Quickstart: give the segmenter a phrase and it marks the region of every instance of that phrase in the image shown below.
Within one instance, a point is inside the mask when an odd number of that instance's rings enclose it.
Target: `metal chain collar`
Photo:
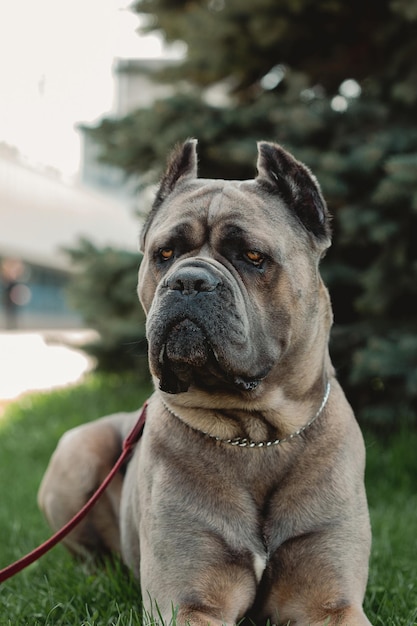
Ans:
[[[167,405],[162,398],[162,402],[168,412],[194,430],[212,439],[221,443],[228,444],[232,446],[239,447],[258,448],[269,447],[281,444],[287,442],[300,435],[314,423],[316,419],[320,416],[328,400],[330,392],[330,383],[328,380],[324,395],[320,406],[315,415],[304,425],[294,432],[280,439],[276,439],[271,441],[263,441],[257,442],[244,438],[237,437],[232,439],[224,439],[195,428],[184,422],[183,418],[175,412]]]

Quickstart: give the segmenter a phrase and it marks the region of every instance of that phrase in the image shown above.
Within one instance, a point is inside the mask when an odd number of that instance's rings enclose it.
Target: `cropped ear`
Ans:
[[[169,156],[166,169],[161,181],[151,210],[143,226],[140,238],[140,250],[144,252],[145,239],[151,223],[159,207],[162,203],[172,192],[177,184],[182,180],[189,178],[197,178],[197,139],[188,139],[182,144],[178,144]]]
[[[323,240],[330,240],[330,217],[317,180],[306,166],[298,161],[279,145],[267,142],[258,142],[258,159],[257,163],[258,175],[257,180],[271,192],[279,195],[288,207],[297,217],[304,227],[318,239]]]
[[[182,144],[176,146],[169,157],[166,169],[157,192],[154,204],[158,206],[173,190],[179,181],[186,178],[197,178],[197,152],[196,148],[197,144],[197,139],[188,139]]]

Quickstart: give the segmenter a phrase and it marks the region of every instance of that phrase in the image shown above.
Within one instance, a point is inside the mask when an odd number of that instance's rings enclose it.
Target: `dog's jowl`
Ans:
[[[328,293],[320,277],[318,265],[330,243],[329,215],[318,185],[311,172],[278,145],[263,142],[258,145],[258,177],[240,182],[197,178],[196,142],[191,139],[174,151],[141,235],[143,258],[140,269],[138,295],[147,315],[150,368],[155,382],[144,433],[123,476],[119,476],[80,527],[70,535],[66,545],[76,554],[106,551],[118,552],[138,578],[143,597],[145,622],[171,622],[174,611],[178,625],[235,624],[247,616],[254,624],[338,625],[345,626],[370,625],[361,607],[367,580],[371,534],[363,479],[365,458],[363,439],[349,404],[336,379],[327,348],[332,315]],[[61,439],[40,487],[39,503],[52,527],[57,529],[79,509],[108,472],[137,414],[116,414],[69,432]]]

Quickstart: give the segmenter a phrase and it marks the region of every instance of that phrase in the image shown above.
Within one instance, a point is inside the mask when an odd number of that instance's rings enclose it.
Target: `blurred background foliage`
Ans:
[[[333,216],[333,244],[321,268],[331,294],[336,319],[330,346],[337,373],[361,422],[386,434],[407,424],[417,423],[417,0],[247,0],[137,0],[133,10],[146,16],[146,31],[160,31],[168,42],[183,40],[189,49],[183,62],[156,75],[155,80],[169,81],[176,86],[174,96],[155,102],[151,108],[137,110],[121,119],[108,118],[86,131],[101,147],[101,160],[123,168],[128,175],[140,173],[157,178],[174,143],[191,136],[198,137],[202,177],[245,178],[254,176],[257,139],[279,141],[315,171]],[[79,251],[73,251],[74,258],[86,271],[72,289],[90,324],[102,331],[101,363],[116,369],[126,362],[126,346],[139,339],[141,348],[130,353],[143,354],[143,323],[134,291],[138,260],[122,253],[89,249],[85,242]]]
[[[69,297],[74,307],[82,312],[86,325],[98,332],[97,339],[82,347],[96,358],[99,370],[111,372],[134,369],[147,370],[147,347],[145,335],[145,317],[137,296],[137,274],[140,260],[138,255],[109,247],[99,248],[87,240],[81,239],[77,248],[67,250],[75,267],[79,269],[70,285]]]

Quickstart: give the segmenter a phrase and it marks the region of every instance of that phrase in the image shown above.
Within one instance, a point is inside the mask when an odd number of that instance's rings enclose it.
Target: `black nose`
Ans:
[[[181,291],[183,295],[193,295],[198,293],[214,291],[220,283],[220,280],[211,272],[204,268],[192,266],[179,268],[168,278],[167,283],[168,288],[172,290]]]

